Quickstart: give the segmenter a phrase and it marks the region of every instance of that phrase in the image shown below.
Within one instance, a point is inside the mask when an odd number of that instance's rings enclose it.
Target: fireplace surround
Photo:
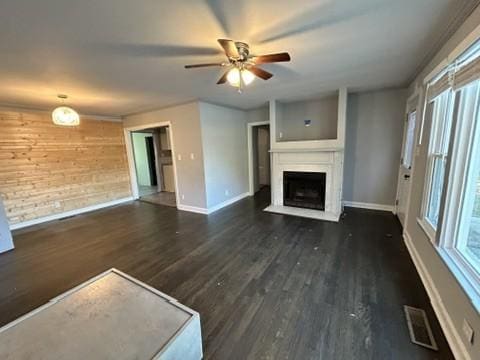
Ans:
[[[341,88],[338,92],[337,129],[335,138],[322,137],[322,133],[316,133],[318,140],[308,140],[315,134],[311,134],[306,138],[301,137],[291,140],[298,130],[297,122],[304,123],[301,117],[284,117],[285,104],[280,104],[275,100],[271,100],[269,105],[271,144],[271,203],[264,211],[282,214],[338,222],[343,209],[342,202],[343,172],[347,102],[348,93],[346,88]],[[321,173],[321,178],[316,178],[313,187],[295,184],[286,186],[285,180],[297,181],[297,178],[288,179],[292,172],[301,173],[307,181],[312,180]],[[323,120],[328,122],[332,120],[327,116]]]

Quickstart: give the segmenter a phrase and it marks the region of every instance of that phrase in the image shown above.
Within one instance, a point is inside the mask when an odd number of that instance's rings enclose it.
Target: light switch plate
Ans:
[[[195,157],[194,153],[191,153],[190,156],[191,160],[194,160],[195,158]]]
[[[182,159],[182,158],[181,154],[178,154],[178,160],[181,161]]]
[[[473,328],[470,325],[467,321],[468,320],[464,319],[462,329],[465,336],[467,340],[470,344],[473,344],[474,332]]]

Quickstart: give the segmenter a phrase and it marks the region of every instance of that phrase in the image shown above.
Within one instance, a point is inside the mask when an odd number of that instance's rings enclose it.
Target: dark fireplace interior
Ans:
[[[325,211],[325,205],[326,179],[326,173],[316,172],[289,172],[283,172],[284,200],[284,205],[288,206],[313,209]]]

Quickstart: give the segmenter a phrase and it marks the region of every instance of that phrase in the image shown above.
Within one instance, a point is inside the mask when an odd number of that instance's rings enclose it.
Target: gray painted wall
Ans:
[[[14,248],[13,242],[9,226],[2,200],[0,197],[0,253],[10,250]]]
[[[315,140],[332,139],[336,139],[337,135],[338,96],[334,95],[316,100],[294,102],[288,103],[276,103],[282,109],[277,114],[278,118],[277,125],[277,141],[284,141]],[[311,120],[311,125],[307,127],[304,124],[304,120]],[[279,136],[282,132],[282,137]]]
[[[402,144],[406,98],[406,90],[383,90],[372,92],[353,94],[349,94],[347,110],[346,138],[343,197],[347,201],[388,205],[394,205],[396,196],[398,171]]]
[[[238,110],[206,103],[200,102],[200,113],[203,149],[207,204],[209,208],[248,192],[247,138],[246,129],[247,118],[245,111]]]
[[[269,106],[267,103],[266,105],[259,108],[254,109],[246,111],[247,121],[248,122],[250,123],[255,122],[260,122],[269,121]]]
[[[171,139],[174,145],[174,155],[176,159],[178,188],[177,193],[179,202],[183,205],[206,208],[206,197],[201,133],[199,105],[198,102],[194,102],[186,104],[143,113],[135,115],[127,116],[124,120],[124,127],[128,127],[154,124],[160,122],[171,121]],[[177,159],[180,154],[181,160]],[[193,153],[193,159],[190,157]]]
[[[411,188],[410,203],[408,210],[408,218],[405,230],[411,238],[414,247],[430,276],[432,284],[437,290],[441,301],[444,305],[456,330],[470,355],[471,359],[478,359],[480,352],[480,342],[477,337],[480,333],[480,315],[471,302],[469,298],[419,225],[416,219],[420,216],[425,174],[427,147],[429,142],[430,124],[426,123],[422,146],[417,147],[418,154],[415,159],[411,180],[412,184]],[[429,64],[419,75],[411,85],[409,91],[411,96],[416,86],[422,86],[424,77],[429,73],[480,23],[480,8],[477,8],[467,20],[442,48]],[[475,331],[476,340],[473,345],[467,344],[461,328],[465,318]],[[422,118],[422,109],[419,109],[418,119]]]

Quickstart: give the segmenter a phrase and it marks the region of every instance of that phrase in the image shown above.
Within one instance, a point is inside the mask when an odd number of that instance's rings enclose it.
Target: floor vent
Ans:
[[[404,305],[404,309],[409,330],[411,339],[412,342],[418,345],[420,345],[433,350],[438,350],[437,345],[433,336],[431,328],[424,310]]]

